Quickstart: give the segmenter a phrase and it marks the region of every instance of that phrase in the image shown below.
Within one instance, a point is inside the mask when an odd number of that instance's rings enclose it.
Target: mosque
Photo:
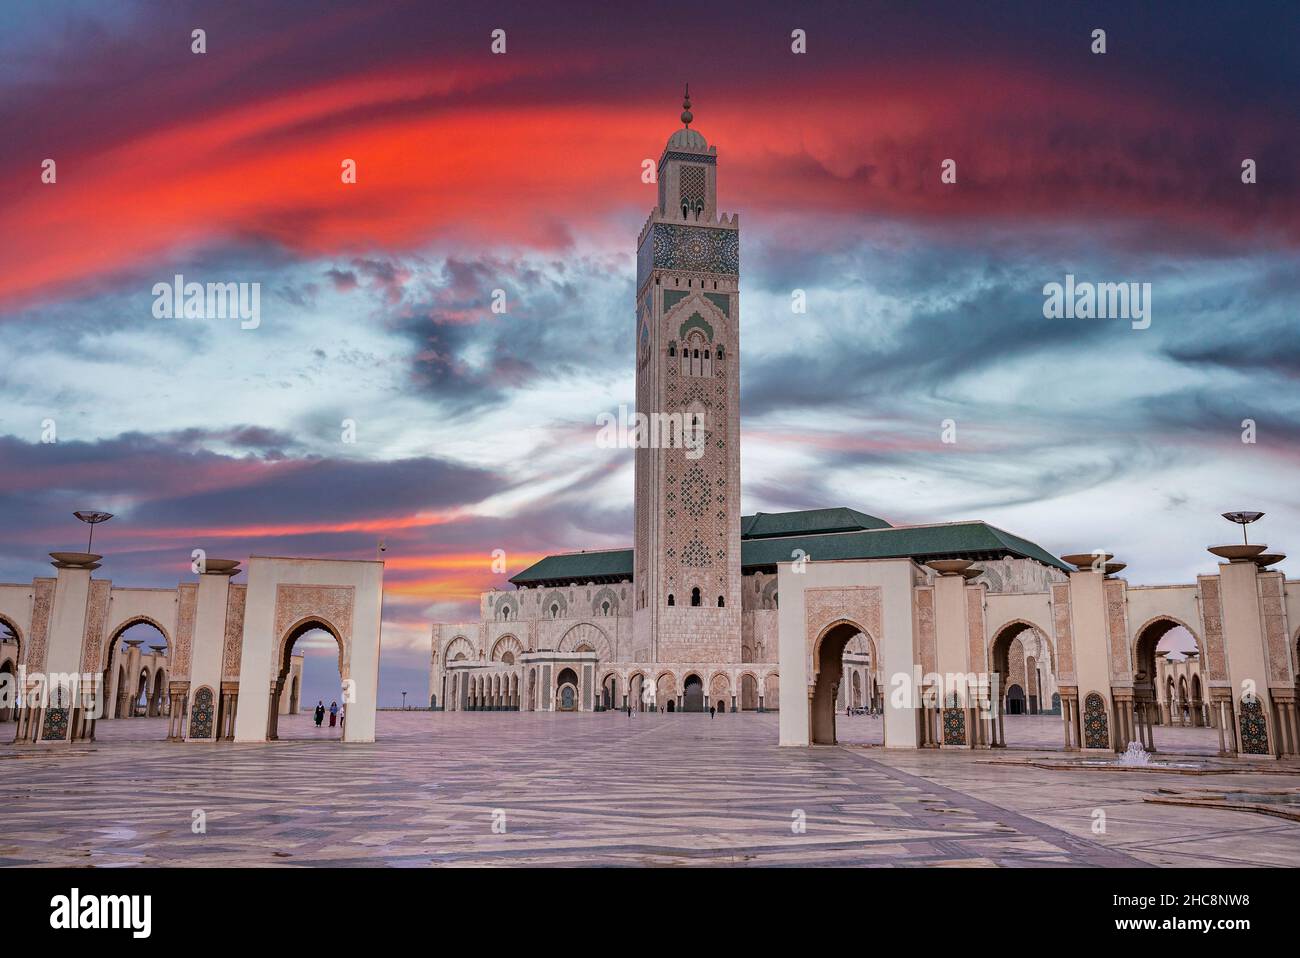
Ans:
[[[718,208],[718,152],[692,124],[688,92],[680,128],[670,136],[657,165],[658,201],[638,235],[635,328],[636,410],[693,417],[705,426],[704,448],[635,448],[633,548],[550,555],[509,579],[514,589],[483,592],[477,621],[433,625],[429,704],[437,710],[603,711],[780,711],[781,744],[834,743],[836,713],[866,709],[883,712],[885,747],[994,747],[1005,744],[1005,714],[1059,713],[1066,749],[1122,750],[1133,740],[1154,749],[1153,724],[1215,725],[1223,754],[1296,754],[1296,636],[1289,623],[1300,622],[1300,586],[1268,568],[1283,557],[1254,546],[1215,546],[1220,571],[1187,585],[1135,587],[1116,576],[1125,566],[1106,553],[1054,557],[1033,542],[979,520],[898,526],[845,505],[797,512],[741,514],[739,441],[740,301],[740,216]],[[1161,638],[1181,626],[1196,640],[1195,671],[1156,652]]]

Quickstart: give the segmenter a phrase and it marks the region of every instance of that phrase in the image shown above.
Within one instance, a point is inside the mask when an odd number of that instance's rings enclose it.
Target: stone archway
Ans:
[[[158,635],[161,639],[170,662],[174,647],[172,637],[162,623],[147,615],[138,614],[129,616],[107,631],[107,637],[100,660],[104,663],[101,677],[102,719],[135,717],[135,710],[126,670],[129,652],[124,652],[121,647],[132,630],[144,627]],[[169,693],[164,689],[164,700]]]
[[[754,711],[758,709],[759,699],[759,686],[757,676],[751,672],[744,672],[740,680],[740,693],[739,706],[742,711]]]
[[[168,683],[166,675],[162,668],[157,668],[153,680],[153,685],[147,712],[150,717],[158,717],[163,715],[167,700],[167,693]]]
[[[509,664],[513,664],[518,661],[524,650],[522,643],[514,634],[506,634],[498,638],[493,645],[488,659]],[[448,647],[449,651],[454,644],[454,640]]]
[[[720,712],[730,711],[730,701],[731,689],[729,676],[725,673],[714,673],[710,682],[709,693],[709,703]]]
[[[565,667],[558,672],[556,678],[556,711],[575,712],[579,710],[578,687],[578,676],[575,670],[569,667]]]
[[[686,676],[683,683],[682,708],[683,712],[704,712],[704,686],[702,678],[696,673],[692,672]]]
[[[607,662],[613,659],[611,644],[605,632],[599,627],[591,623],[582,622],[574,625],[565,632],[557,645],[557,651],[567,653],[581,651],[585,645],[587,650],[596,652],[600,662]]]
[[[668,711],[675,711],[677,689],[676,676],[670,671],[664,671],[655,680],[655,697],[652,704],[659,710]]]
[[[16,702],[19,694],[17,687],[17,671],[14,658],[6,658],[0,664],[0,697],[0,704],[0,722],[7,722],[13,719],[14,707],[12,703]]]
[[[12,721],[16,714],[16,704],[21,694],[17,686],[18,666],[23,660],[23,647],[21,634],[16,624],[4,616],[0,616],[0,644],[13,646],[12,653],[0,651],[0,722]]]
[[[600,688],[600,699],[602,708],[606,710],[618,709],[622,707],[619,692],[619,673],[611,671],[604,674],[601,679]]]
[[[810,703],[810,726],[812,744],[835,745],[836,698],[843,671],[843,652],[857,636],[864,633],[864,629],[856,623],[846,619],[842,619],[825,628],[813,645],[813,666],[815,678]]]
[[[279,710],[270,707],[285,690],[291,645],[309,627],[323,628],[338,645],[344,742],[374,742],[378,680],[383,562],[365,560],[319,560],[253,557],[249,564],[241,647],[237,704],[224,700],[222,706],[234,706],[234,737],[237,742],[266,742]],[[223,700],[233,696],[222,684]]]
[[[1175,695],[1176,681],[1172,674],[1164,690],[1159,687],[1158,647],[1165,638],[1178,629],[1185,631],[1195,645],[1195,654],[1199,661],[1204,661],[1205,645],[1200,636],[1183,621],[1171,615],[1161,614],[1146,621],[1136,630],[1132,646],[1133,678],[1133,699],[1132,706],[1136,720],[1137,737],[1149,751],[1157,751],[1157,728],[1165,725],[1164,717],[1167,709],[1169,725],[1182,725],[1182,720],[1178,713],[1185,704],[1190,709],[1190,704],[1186,699],[1186,683],[1182,679],[1184,696]],[[1165,695],[1164,709],[1160,700],[1162,691]],[[1116,747],[1121,748],[1125,744],[1116,742]]]
[[[628,703],[634,711],[642,712],[647,711],[649,704],[646,700],[646,693],[649,688],[645,674],[639,671],[635,671],[628,677]]]
[[[335,641],[338,647],[338,665],[342,699],[345,716],[349,703],[348,685],[349,677],[346,667],[343,641],[334,626],[320,616],[309,616],[294,624],[285,635],[280,644],[279,671],[270,695],[267,735],[267,739],[273,741],[279,738],[278,730],[281,700],[285,695],[293,696],[295,690],[286,687],[292,668],[292,658],[294,647],[299,639],[312,632],[323,632],[329,634]]]

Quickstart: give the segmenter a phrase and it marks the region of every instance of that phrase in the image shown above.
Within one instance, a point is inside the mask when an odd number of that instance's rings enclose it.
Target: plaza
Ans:
[[[879,738],[879,717],[840,717],[841,745],[799,750],[777,746],[777,714],[476,713],[379,711],[374,743],[340,743],[338,729],[315,729],[308,713],[281,717],[279,742],[168,743],[166,718],[100,721],[95,742],[0,746],[0,865],[111,866],[955,866],[1286,866],[1300,860],[1300,823],[1250,812],[1150,804],[1160,788],[1279,789],[1300,787],[1300,765],[1218,759],[1213,729],[1170,729],[1155,760],[1234,770],[1218,774],[1054,767],[1083,759],[1055,750],[1061,716],[1007,716],[1006,750],[890,750],[863,744]],[[1105,832],[1092,830],[1098,809],[1105,813]],[[195,812],[201,812],[207,831],[194,833]]]

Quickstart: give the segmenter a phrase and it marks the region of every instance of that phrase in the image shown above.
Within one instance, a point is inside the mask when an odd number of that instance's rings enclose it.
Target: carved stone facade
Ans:
[[[82,672],[98,672],[102,669],[101,654],[106,638],[104,634],[108,614],[111,591],[111,582],[107,580],[91,580],[87,603],[87,613],[82,655]]]
[[[239,675],[244,625],[244,616],[247,586],[232,584],[228,592],[224,641],[222,672],[224,680],[229,681],[237,680]]]
[[[183,584],[178,587],[178,599],[177,622],[175,633],[175,649],[172,679],[178,681],[185,681],[189,680],[197,607],[198,589],[197,585]]]

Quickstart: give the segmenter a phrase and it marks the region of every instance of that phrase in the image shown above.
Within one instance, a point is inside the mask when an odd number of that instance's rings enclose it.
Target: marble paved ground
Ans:
[[[1061,715],[1012,715],[1004,717],[1007,745],[1012,748],[1056,750],[1064,745],[1064,730]],[[1154,731],[1154,743],[1157,751],[1174,754],[1212,756],[1217,754],[1219,745],[1217,729],[1170,726],[1155,726]],[[877,716],[851,716],[838,715],[837,720],[837,735],[841,742],[879,745],[883,741],[881,717]]]
[[[281,719],[282,734],[300,738],[262,745],[165,744],[166,720],[136,719],[101,723],[96,744],[59,749],[0,746],[0,864],[105,865],[793,865],[974,866],[1300,865],[1300,824],[1246,812],[1144,804],[1141,798],[1159,787],[1300,786],[1300,774],[1190,775],[1046,769],[989,762],[990,752],[898,752],[858,746],[782,750],[775,745],[777,715],[669,715],[380,712],[376,745],[341,745],[303,715]],[[1105,834],[1091,831],[1097,808],[1107,813]],[[206,815],[206,834],[191,831],[196,810]],[[1012,749],[993,756],[1018,760],[1036,753]]]

